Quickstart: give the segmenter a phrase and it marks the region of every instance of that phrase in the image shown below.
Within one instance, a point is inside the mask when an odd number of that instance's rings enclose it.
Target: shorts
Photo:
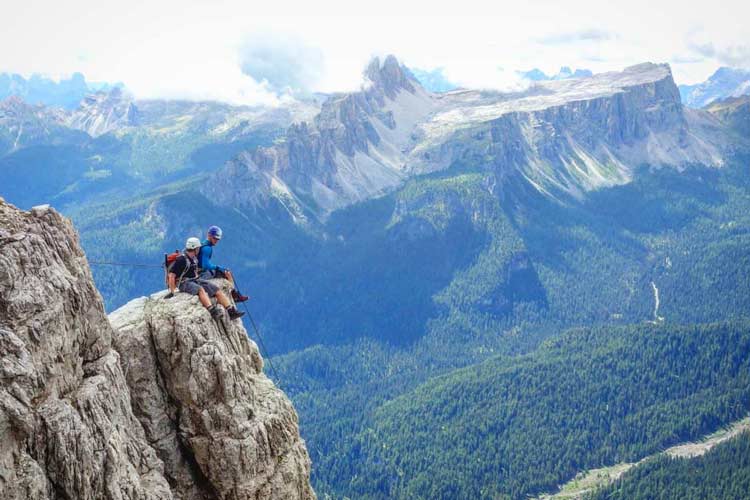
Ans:
[[[222,271],[217,269],[215,270],[206,270],[202,271],[200,275],[200,279],[204,280],[217,278],[221,278],[226,279],[226,274]]]
[[[183,281],[179,286],[179,291],[193,295],[198,295],[202,287],[211,299],[215,296],[219,289],[217,286],[210,282],[203,279],[192,279]]]

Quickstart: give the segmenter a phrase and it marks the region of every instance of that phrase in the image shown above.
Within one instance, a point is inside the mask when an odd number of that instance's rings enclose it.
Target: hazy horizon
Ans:
[[[0,72],[44,75],[58,80],[79,72],[94,82],[122,82],[139,98],[172,98],[207,99],[246,104],[273,103],[288,92],[329,92],[350,90],[360,85],[362,70],[372,57],[393,54],[407,66],[428,71],[441,68],[447,79],[461,86],[505,89],[520,85],[518,72],[538,68],[551,75],[564,66],[601,72],[621,69],[642,62],[669,63],[679,85],[703,81],[720,66],[750,68],[750,47],[744,22],[750,7],[737,1],[725,1],[699,12],[673,0],[657,4],[639,0],[616,6],[585,0],[560,5],[545,0],[516,5],[487,7],[473,0],[462,3],[460,9],[445,2],[351,4],[337,0],[308,5],[285,1],[255,7],[238,2],[168,1],[157,4],[108,1],[95,4],[75,0],[64,5],[47,1],[9,7],[0,37],[3,46],[17,48],[0,56]]]

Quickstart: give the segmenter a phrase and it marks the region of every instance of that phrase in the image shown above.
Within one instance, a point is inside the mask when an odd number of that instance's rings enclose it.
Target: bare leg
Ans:
[[[198,294],[199,299],[202,305],[206,308],[210,308],[212,304],[211,303],[210,299],[207,294],[203,288],[201,288]]]
[[[226,309],[227,309],[232,306],[227,296],[222,292],[224,291],[219,290],[216,294],[217,301]]]

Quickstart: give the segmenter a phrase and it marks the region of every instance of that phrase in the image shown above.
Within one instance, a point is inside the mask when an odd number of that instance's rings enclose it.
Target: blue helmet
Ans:
[[[221,239],[223,233],[221,228],[217,226],[212,226],[207,230],[207,235],[213,237],[217,239]]]

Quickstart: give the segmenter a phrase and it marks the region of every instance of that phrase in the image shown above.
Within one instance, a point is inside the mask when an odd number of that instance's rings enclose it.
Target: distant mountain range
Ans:
[[[548,75],[539,69],[535,68],[529,71],[519,72],[519,75],[523,78],[533,81],[538,81],[561,80],[572,78],[581,78],[593,76],[593,71],[586,69],[577,69],[573,70],[567,66],[562,66],[556,75]]]
[[[219,103],[135,99],[120,89],[89,95],[73,110],[32,105],[15,96],[0,102],[0,196],[24,208],[49,201],[74,220],[108,310],[163,287],[163,272],[140,264],[159,265],[164,255],[218,223],[225,233],[214,254],[218,263],[231,268],[241,288],[253,297],[248,305],[300,414],[300,426],[314,462],[313,477],[318,495],[344,498],[526,498],[549,491],[582,471],[639,459],[665,447],[701,436],[750,412],[747,312],[750,308],[750,175],[749,107],[746,98],[721,101],[699,110],[684,106],[668,65],[647,63],[593,76],[540,80],[521,92],[462,89],[434,93],[392,55],[369,63],[360,89],[276,108],[237,107]],[[106,266],[100,262],[131,263],[135,266]]]
[[[701,83],[692,85],[680,85],[679,88],[682,101],[688,106],[694,108],[701,108],[722,99],[741,96],[750,94],[750,71],[746,70],[726,67],[721,67],[705,81]]]
[[[437,68],[429,71],[416,68],[410,68],[410,70],[413,75],[419,82],[423,88],[431,92],[439,93],[451,91],[460,87],[451,81],[445,76],[443,68]]]
[[[154,100],[140,101],[118,86],[109,90],[86,94],[73,110],[49,105],[35,105],[16,95],[0,100],[0,180],[8,200],[24,208],[48,200],[61,208],[70,203],[79,204],[91,197],[111,197],[113,190],[132,195],[134,191],[152,188],[175,175],[211,171],[244,150],[262,144],[269,144],[293,122],[306,119],[319,111],[317,102],[294,102],[278,108],[237,106],[214,102],[172,101]]]
[[[238,156],[216,173],[206,192],[220,204],[240,208],[266,206],[271,198],[302,219],[324,217],[338,209],[389,192],[411,177],[438,171],[473,158],[483,158],[487,169],[501,168],[508,177],[521,176],[536,189],[552,197],[571,196],[579,198],[589,190],[630,182],[637,166],[646,163],[679,166],[691,163],[718,165],[722,161],[720,125],[683,108],[668,66],[643,63],[620,72],[605,73],[586,78],[539,81],[526,92],[514,94],[469,90],[434,95],[424,89],[410,71],[391,57],[372,61],[365,74],[369,84],[363,91],[330,97],[312,122],[292,126],[281,143]]]
[[[105,83],[87,82],[81,73],[75,73],[68,79],[63,79],[56,81],[40,75],[35,74],[27,79],[18,74],[0,73],[0,100],[13,96],[21,98],[26,102],[33,105],[40,105],[60,107],[67,109],[75,109],[86,95],[95,92],[125,87],[122,83]]]
[[[431,70],[424,70],[417,68],[408,68],[411,73],[425,90],[432,92],[439,93],[447,92],[458,89],[460,86],[450,81],[445,75],[443,68],[438,68]],[[585,69],[579,69],[573,70],[567,66],[562,66],[557,74],[553,75],[548,75],[537,68],[528,71],[516,72],[521,78],[536,82],[540,81],[559,80],[574,78],[581,78],[593,75],[592,71]]]

